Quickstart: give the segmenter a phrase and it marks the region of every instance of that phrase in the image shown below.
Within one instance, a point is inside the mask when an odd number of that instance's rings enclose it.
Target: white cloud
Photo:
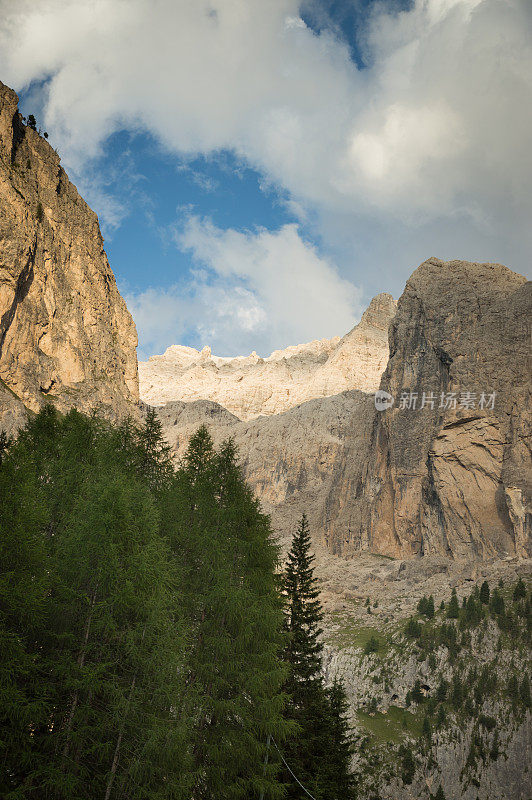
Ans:
[[[156,0],[47,0],[4,3],[0,37],[0,68],[7,81],[20,88],[35,79],[49,78],[44,122],[68,159],[75,165],[96,152],[110,131],[124,125],[149,129],[167,149],[188,155],[231,148],[299,200],[326,209],[358,211],[369,205],[400,218],[454,213],[457,208],[488,220],[496,213],[499,199],[531,209],[529,140],[532,118],[531,6],[528,0],[417,0],[409,11],[394,14],[385,3],[375,4],[370,24],[362,36],[369,69],[359,71],[350,59],[347,47],[326,30],[317,36],[300,20],[298,0]]]
[[[183,226],[175,229],[174,236],[179,247],[190,252],[198,266],[188,282],[177,285],[168,290],[150,289],[138,294],[126,293],[126,299],[136,322],[143,347],[143,356],[158,352],[188,336],[194,345],[209,343],[217,355],[232,355],[256,351],[263,355],[291,343],[298,343],[348,332],[360,311],[358,290],[349,282],[341,278],[331,264],[319,255],[313,247],[302,239],[295,225],[287,225],[276,231],[239,232],[234,230],[221,230],[208,221],[190,215]]]
[[[43,121],[66,164],[79,170],[98,152],[109,133],[121,127],[150,131],[166,150],[187,157],[228,149],[261,172],[265,183],[282,187],[288,205],[321,239],[344,273],[371,292],[380,289],[398,290],[413,267],[429,255],[503,261],[516,270],[529,269],[532,165],[529,140],[532,127],[532,3],[528,0],[415,0],[407,12],[395,13],[392,3],[374,2],[366,29],[358,32],[367,68],[360,70],[350,59],[348,47],[329,29],[317,36],[301,19],[299,0],[42,0],[0,0],[0,76],[19,89],[38,79],[48,82]],[[194,240],[188,231],[190,250],[223,268],[221,249],[237,249],[239,258],[250,257],[249,236],[211,231],[205,224]],[[258,280],[250,273],[243,277],[227,272],[223,289],[201,284],[196,293],[218,292],[220,320],[231,305],[251,327],[258,311],[245,311],[252,299],[231,289],[234,282]],[[251,289],[253,302],[272,312],[275,282]],[[265,232],[251,239],[265,253]],[[231,346],[221,333],[214,332],[223,347]],[[277,341],[272,327],[263,342]],[[277,304],[288,313],[278,289]],[[275,259],[263,257],[270,270]],[[293,231],[281,237],[286,246]]]

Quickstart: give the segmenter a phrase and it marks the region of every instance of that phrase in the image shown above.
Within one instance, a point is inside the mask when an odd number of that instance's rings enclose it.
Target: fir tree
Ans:
[[[490,590],[488,582],[484,580],[481,586],[480,593],[480,601],[485,605],[489,605],[490,595]]]
[[[514,602],[517,602],[522,599],[526,598],[527,594],[526,585],[520,577],[514,589],[513,598]]]
[[[280,661],[283,614],[275,573],[278,557],[268,518],[262,514],[237,465],[234,447],[230,441],[216,454],[206,428],[202,426],[192,438],[182,467],[178,472],[164,502],[164,526],[176,556],[183,565],[180,604],[189,626],[189,641],[185,658],[186,691],[180,705],[182,717],[193,719],[192,754],[194,781],[191,795],[195,798],[247,798],[251,796],[279,797],[282,788],[276,777],[278,762],[273,748],[266,749],[270,737],[281,744],[287,727],[282,718],[284,696],[280,688],[286,673]]]
[[[453,588],[450,601],[447,610],[447,617],[450,619],[458,619],[459,615],[459,607],[456,589]]]
[[[345,715],[347,708],[343,691],[339,685],[334,685],[329,691],[325,689],[321,672],[322,645],[320,640],[322,612],[313,571],[314,556],[310,554],[311,539],[307,520],[304,514],[293,539],[283,578],[283,592],[286,599],[286,630],[288,638],[284,657],[290,671],[285,685],[289,700],[286,714],[298,727],[298,733],[284,745],[285,760],[298,779],[318,800],[346,800],[353,796],[353,784],[349,769],[351,747]],[[286,797],[297,800],[301,797],[301,788],[286,769],[283,778],[288,788]]]

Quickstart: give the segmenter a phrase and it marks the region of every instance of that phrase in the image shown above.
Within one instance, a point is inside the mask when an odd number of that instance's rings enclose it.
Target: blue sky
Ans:
[[[19,91],[23,113],[35,113],[61,155],[65,168],[100,218],[110,262],[139,329],[141,359],[176,343],[212,347],[219,355],[260,352],[315,338],[344,334],[352,326],[373,294],[389,290],[397,297],[412,270],[428,256],[498,261],[524,273],[529,262],[531,84],[531,5],[524,0],[382,0],[269,0],[155,0],[44,0],[38,5],[25,1],[10,6],[0,25],[0,78]]]

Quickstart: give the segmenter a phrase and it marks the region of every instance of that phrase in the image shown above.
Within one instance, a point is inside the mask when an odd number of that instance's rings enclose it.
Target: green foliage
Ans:
[[[529,709],[531,706],[531,700],[530,683],[528,675],[525,674],[520,685],[519,690],[519,698],[521,703],[524,708]]]
[[[283,795],[273,753],[265,766],[267,736],[272,733],[281,743],[287,727],[282,717],[284,668],[279,663],[283,613],[275,572],[278,556],[269,525],[240,474],[231,442],[216,454],[204,429],[192,441],[183,469],[173,470],[156,415],[150,412],[140,430],[128,422],[116,428],[73,412],[63,417],[47,406],[23,429],[14,445],[2,438],[0,480],[0,736],[2,745],[1,796],[14,800],[24,797],[88,800],[92,797],[165,800],[247,798],[261,793],[272,799]]]
[[[368,655],[372,653],[377,653],[379,650],[379,641],[375,636],[371,636],[371,637],[366,644],[364,650],[364,654]]]
[[[409,746],[403,745],[400,751],[401,763],[401,779],[406,786],[411,784],[415,774],[415,762],[412,750]]]
[[[414,686],[411,691],[411,697],[412,701],[418,704],[424,701],[424,696],[423,692],[421,688],[421,684],[419,678],[415,682]]]
[[[447,609],[447,617],[450,619],[458,619],[459,615],[459,607],[456,589],[453,588],[450,600]]]
[[[519,579],[514,589],[513,598],[514,602],[518,602],[518,601],[526,598],[527,594],[526,586],[521,577]]]
[[[422,626],[415,618],[411,617],[408,621],[405,627],[405,634],[410,638],[415,639],[419,639],[422,633]]]
[[[309,792],[319,800],[339,800],[352,797],[354,791],[349,766],[352,748],[346,717],[347,705],[343,689],[337,682],[328,691],[324,685],[321,670],[321,658],[323,646],[320,641],[322,612],[313,570],[314,557],[310,552],[311,541],[307,519],[304,514],[292,542],[282,583],[286,604],[285,620],[287,639],[284,656],[289,672],[285,687],[289,699],[286,711],[288,718],[297,726],[298,734],[284,745],[285,758],[293,772]],[[297,800],[301,797],[301,787],[286,768],[282,774],[287,787],[287,797]]]
[[[34,115],[33,114],[29,114],[27,118],[27,124],[32,130],[36,130],[36,119]]]
[[[177,573],[166,542],[159,534],[159,514],[153,499],[130,462],[132,451],[116,432],[73,411],[63,418],[48,406],[28,425],[11,448],[0,469],[0,494],[8,500],[0,506],[1,607],[0,640],[3,687],[0,714],[0,735],[7,752],[0,788],[2,796],[39,792],[43,786],[51,798],[87,798],[117,791],[137,799],[152,791],[161,797],[178,796],[187,789],[178,775],[186,770],[187,721],[177,721],[172,708],[183,687],[178,669],[185,637],[175,601]]]
[[[496,587],[493,592],[490,602],[490,610],[493,615],[504,615],[505,611],[505,606],[504,599],[498,587]]]
[[[425,616],[429,619],[433,618],[435,614],[434,599],[431,594],[428,598],[424,595],[419,601],[418,604],[417,609],[419,613]]]
[[[444,792],[441,783],[438,788],[438,789],[433,797],[433,800],[446,800]]]
[[[485,605],[489,605],[490,595],[490,590],[488,582],[485,580],[482,584],[480,590],[480,601]]]

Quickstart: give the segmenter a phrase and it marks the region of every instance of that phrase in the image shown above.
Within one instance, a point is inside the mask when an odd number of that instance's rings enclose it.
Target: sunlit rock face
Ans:
[[[408,281],[390,328],[390,358],[380,385],[396,400],[392,408],[376,413],[369,450],[353,512],[359,519],[343,547],[344,552],[366,549],[398,557],[435,553],[457,558],[490,558],[496,555],[530,556],[532,511],[531,500],[531,415],[530,324],[532,317],[532,284],[502,265],[469,263],[461,261],[443,262],[433,258],[421,265]]]
[[[218,403],[243,421],[281,413],[311,399],[333,396],[348,390],[373,391],[377,388],[388,357],[387,331],[389,323],[395,312],[395,303],[390,295],[382,294],[374,298],[358,325],[343,338],[323,339],[276,351],[266,358],[259,357],[255,352],[245,357],[223,358],[212,355],[208,346],[201,351],[177,345],[170,346],[164,354],[139,363],[140,395],[147,404],[160,405],[170,401],[190,401],[207,399]]]
[[[499,556],[527,557],[530,553],[531,500],[530,479],[530,321],[532,317],[530,283],[502,265],[428,259],[410,278],[396,308],[389,294],[375,297],[358,326],[343,338],[310,343],[274,353],[268,358],[216,359],[209,352],[176,347],[140,366],[143,398],[161,406],[172,393],[180,398],[160,408],[167,435],[178,456],[183,452],[190,435],[201,423],[207,424],[217,442],[232,435],[238,445],[244,471],[283,540],[287,541],[302,510],[311,520],[316,546],[347,558],[365,550],[403,559],[430,554],[456,559],[488,559]],[[383,412],[375,409],[374,392],[379,387],[393,398],[393,405]]]
[[[74,405],[84,412],[100,408],[106,416],[115,418],[130,412],[138,398],[138,384],[136,350],[137,338],[134,323],[119,292],[105,253],[97,217],[80,196],[60,165],[59,156],[39,133],[24,125],[17,109],[18,98],[12,90],[0,83],[0,375],[3,390],[0,411],[6,415],[6,425],[18,426],[18,401],[35,411],[47,400],[51,400],[62,410]]]

